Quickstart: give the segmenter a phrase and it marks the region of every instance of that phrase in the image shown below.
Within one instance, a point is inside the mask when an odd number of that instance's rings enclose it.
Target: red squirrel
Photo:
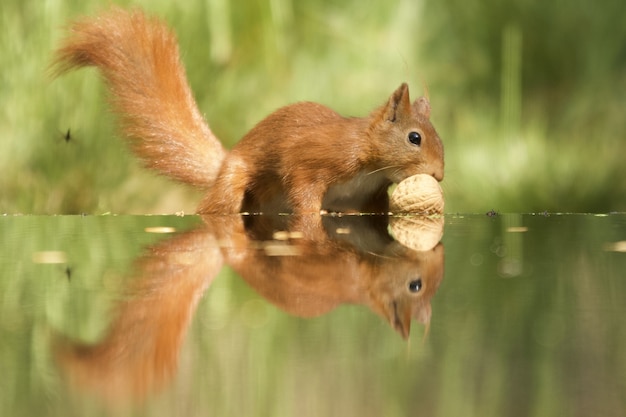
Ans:
[[[53,65],[57,75],[79,67],[94,66],[99,69],[108,87],[111,106],[133,151],[150,168],[172,178],[204,189],[206,193],[198,208],[198,213],[231,214],[273,207],[297,213],[319,213],[323,210],[384,210],[388,205],[388,186],[416,174],[428,174],[441,181],[444,175],[444,155],[442,143],[429,119],[431,109],[428,99],[421,97],[411,103],[407,84],[403,83],[384,104],[365,117],[344,117],[322,105],[310,102],[300,102],[279,109],[260,122],[228,152],[211,130],[202,116],[192,95],[180,58],[176,37],[164,23],[141,12],[114,8],[95,17],[74,22],[68,37],[57,51]]]

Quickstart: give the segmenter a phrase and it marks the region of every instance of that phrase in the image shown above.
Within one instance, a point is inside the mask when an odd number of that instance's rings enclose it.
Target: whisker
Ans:
[[[398,168],[402,167],[399,165],[392,165],[390,166],[383,167],[367,173],[366,175],[370,175],[387,169]]]

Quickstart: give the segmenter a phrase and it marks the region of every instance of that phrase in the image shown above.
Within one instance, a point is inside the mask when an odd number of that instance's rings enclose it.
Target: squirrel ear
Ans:
[[[430,117],[431,107],[429,101],[426,97],[420,97],[413,103],[413,107],[416,112],[428,118]]]
[[[385,108],[385,119],[392,122],[398,119],[402,115],[411,113],[411,108],[409,96],[409,91],[407,83],[402,83],[399,88],[394,91],[389,100]]]

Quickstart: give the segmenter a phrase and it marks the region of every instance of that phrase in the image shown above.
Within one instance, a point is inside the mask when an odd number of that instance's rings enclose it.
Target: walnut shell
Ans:
[[[428,216],[420,215],[399,215],[390,217],[390,221],[389,225],[391,233],[396,240],[403,245],[416,251],[428,251],[435,247],[440,241],[443,235],[444,221],[444,216],[440,215],[432,215]]]
[[[393,192],[390,199],[390,212],[395,213],[442,214],[444,207],[444,201],[441,187],[437,181],[431,175],[419,174],[407,178],[399,183]]]

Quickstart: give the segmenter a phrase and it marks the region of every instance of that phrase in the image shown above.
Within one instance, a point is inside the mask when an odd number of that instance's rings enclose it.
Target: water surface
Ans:
[[[626,415],[626,215],[515,215],[447,215],[440,245],[440,223],[392,224],[385,217],[357,216],[294,219],[290,217],[106,216],[0,217],[0,370],[0,415],[90,415],[403,416],[619,416]],[[390,228],[402,242],[392,239]]]

